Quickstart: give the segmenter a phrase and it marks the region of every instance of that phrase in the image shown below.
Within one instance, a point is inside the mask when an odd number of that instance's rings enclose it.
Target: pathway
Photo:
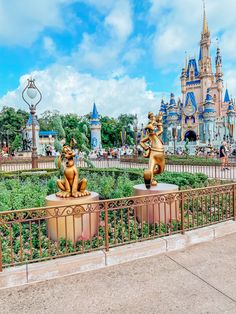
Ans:
[[[7,314],[30,313],[38,314],[43,313],[93,314],[100,313],[166,313],[236,313],[236,252],[235,248],[236,238],[236,233],[229,236],[191,247],[185,250],[143,259],[99,270],[48,281],[0,291],[0,305],[1,313]]]

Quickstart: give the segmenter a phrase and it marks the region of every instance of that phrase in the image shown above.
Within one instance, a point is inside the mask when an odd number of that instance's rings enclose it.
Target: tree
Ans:
[[[65,137],[65,130],[64,130],[61,117],[58,111],[54,110],[55,111],[46,111],[43,113],[42,114],[40,119],[39,120],[40,129],[43,130],[47,131],[51,131],[52,130],[57,132],[57,136],[60,140],[61,139]]]
[[[15,137],[15,138],[11,145],[11,149],[14,153],[15,150],[20,150],[18,149],[22,148],[22,135],[21,137],[18,133]]]
[[[101,132],[102,139],[102,143],[104,147],[112,147],[121,145],[121,140],[120,133],[123,129],[126,133],[126,142],[129,146],[134,144],[134,134],[133,127],[136,119],[135,115],[127,114],[121,114],[117,119],[108,117],[106,116],[101,118],[102,131]]]
[[[17,110],[11,107],[3,107],[3,108],[0,113],[0,134],[1,142],[2,146],[5,141],[9,147],[15,139],[15,138],[17,134],[21,134],[23,128],[24,128],[29,117],[29,113],[23,110],[19,109]]]

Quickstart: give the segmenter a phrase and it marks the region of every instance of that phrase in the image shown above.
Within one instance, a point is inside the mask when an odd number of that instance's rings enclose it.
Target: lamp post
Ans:
[[[179,125],[177,126],[173,126],[172,129],[172,135],[174,142],[174,154],[176,154],[176,140],[178,135],[178,131],[181,127]]]
[[[30,112],[32,119],[32,168],[38,168],[38,158],[36,142],[35,125],[35,120],[36,110],[37,106],[42,99],[42,95],[41,93],[35,84],[35,80],[31,78],[30,78],[27,85],[24,89],[22,93],[22,97],[29,107]],[[27,96],[28,100],[26,98]]]
[[[138,131],[138,121],[137,114],[135,115],[134,124],[134,128],[135,144],[135,158],[139,157],[138,156],[137,146],[137,142],[138,138],[137,139]]]

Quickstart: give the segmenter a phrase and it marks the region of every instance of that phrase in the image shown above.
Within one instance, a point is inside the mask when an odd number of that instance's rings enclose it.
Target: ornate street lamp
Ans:
[[[181,128],[181,126],[177,125],[178,126],[174,125],[172,128],[172,136],[174,143],[174,154],[176,154],[176,142],[178,138],[178,132]]]
[[[35,125],[35,117],[37,105],[39,104],[42,99],[42,95],[38,88],[36,87],[34,79],[30,78],[27,85],[24,89],[22,93],[22,97],[24,101],[28,104],[31,116],[32,116],[32,168],[38,168],[38,158],[36,142]]]
[[[137,147],[138,143],[138,119],[137,114],[135,114],[134,121],[134,128],[135,144],[135,149],[134,154],[135,152],[135,158],[139,157],[138,156],[138,151]]]

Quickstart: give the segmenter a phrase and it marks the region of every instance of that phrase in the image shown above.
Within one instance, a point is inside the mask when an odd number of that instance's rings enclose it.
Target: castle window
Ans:
[[[194,80],[194,70],[191,70],[190,75],[190,79],[193,80]]]

